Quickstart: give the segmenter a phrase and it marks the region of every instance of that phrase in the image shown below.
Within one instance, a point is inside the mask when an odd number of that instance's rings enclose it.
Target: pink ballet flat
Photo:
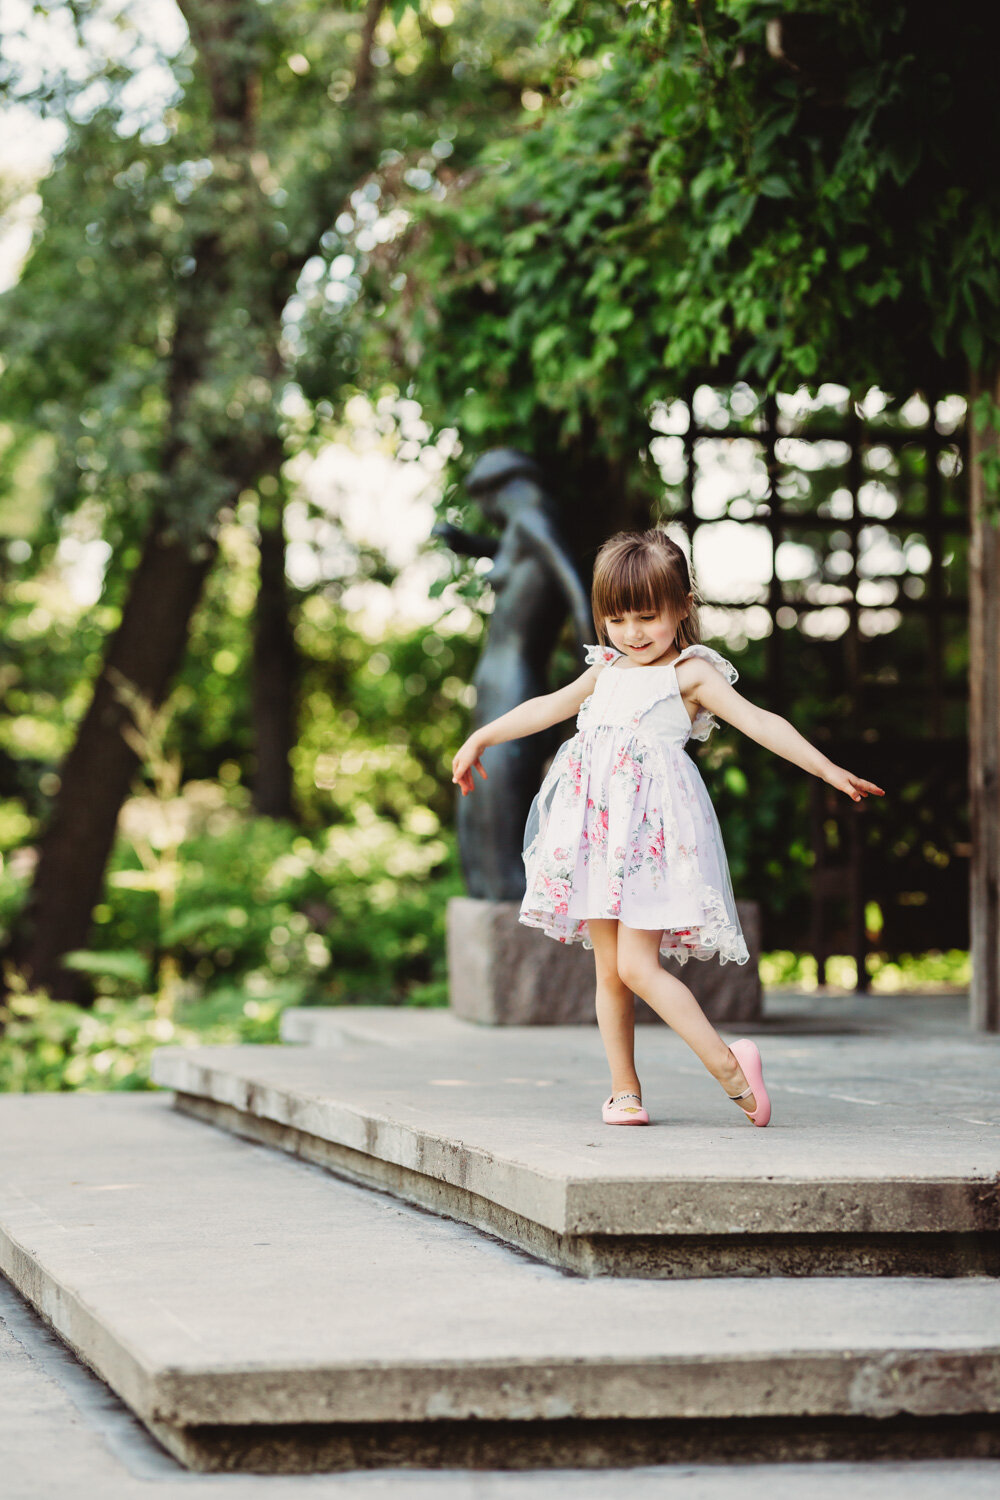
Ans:
[[[768,1126],[771,1115],[770,1100],[763,1081],[761,1058],[758,1048],[752,1040],[741,1039],[731,1044],[730,1049],[737,1060],[748,1081],[749,1087],[736,1096],[727,1096],[732,1099],[739,1100],[753,1094],[756,1106],[753,1112],[740,1109],[751,1124],[760,1128]]]
[[[625,1093],[617,1096],[611,1096],[602,1107],[602,1116],[604,1123],[622,1125],[649,1125],[649,1115],[642,1105],[640,1095],[632,1093]],[[629,1099],[638,1100],[638,1105],[626,1105],[621,1102]]]

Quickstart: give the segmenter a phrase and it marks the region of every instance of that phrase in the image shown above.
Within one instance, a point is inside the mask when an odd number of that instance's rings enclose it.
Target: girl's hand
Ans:
[[[453,782],[461,787],[463,797],[474,790],[472,767],[478,770],[483,779],[488,779],[480,758],[485,747],[475,735],[471,735],[455,755],[452,762]]]
[[[823,779],[829,784],[851,796],[853,800],[858,801],[873,793],[880,796],[885,796],[884,790],[871,782],[857,776],[841,767],[833,766]]]

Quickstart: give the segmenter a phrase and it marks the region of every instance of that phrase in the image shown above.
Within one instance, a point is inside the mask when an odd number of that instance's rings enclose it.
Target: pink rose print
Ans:
[[[585,660],[588,665],[600,663],[608,664],[616,659],[619,654],[615,649],[599,644],[587,648]]]
[[[614,774],[635,774],[638,768],[628,745],[624,744],[619,746],[617,751],[613,769]]]

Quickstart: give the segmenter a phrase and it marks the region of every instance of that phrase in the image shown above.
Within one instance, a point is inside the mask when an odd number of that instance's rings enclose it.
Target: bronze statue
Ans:
[[[550,691],[547,668],[569,609],[582,659],[584,645],[596,639],[586,590],[557,524],[555,506],[543,488],[540,469],[528,456],[512,448],[486,451],[475,463],[466,485],[489,521],[501,528],[499,537],[470,534],[443,522],[433,532],[459,555],[494,558],[488,580],[496,596],[486,641],[473,680],[477,695],[472,728],[490,722],[526,699]],[[484,899],[521,901],[525,887],[522,842],[525,822],[545,764],[562,735],[559,729],[490,747],[487,779],[473,798],[458,797],[457,826],[460,857],[469,895]]]

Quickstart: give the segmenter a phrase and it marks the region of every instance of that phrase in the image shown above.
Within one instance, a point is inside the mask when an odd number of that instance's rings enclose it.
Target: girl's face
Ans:
[[[607,635],[614,647],[637,665],[651,665],[672,654],[677,628],[682,616],[676,616],[666,608],[659,612],[648,610],[628,611],[605,620]]]

